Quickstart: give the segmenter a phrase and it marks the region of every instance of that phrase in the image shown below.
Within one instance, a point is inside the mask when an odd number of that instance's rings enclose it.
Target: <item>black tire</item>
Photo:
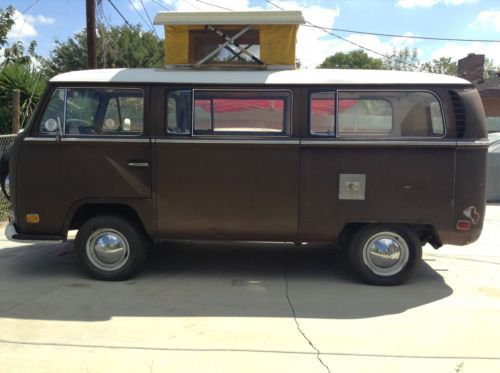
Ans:
[[[102,280],[110,280],[110,281],[127,279],[140,270],[146,262],[148,247],[147,241],[141,229],[136,225],[118,216],[108,215],[91,218],[85,222],[79,229],[76,237],[75,246],[81,266],[95,278]]]
[[[349,245],[349,259],[353,269],[360,277],[366,283],[377,285],[398,285],[407,281],[417,264],[421,261],[422,253],[422,245],[418,237],[412,230],[405,226],[401,225],[367,225],[360,229],[354,236]],[[379,253],[373,251],[378,247],[384,250]],[[386,250],[393,250],[392,256]]]
[[[5,197],[10,200],[10,196],[7,195],[5,187],[5,182],[6,178],[9,174],[9,163],[11,150],[13,146],[12,144],[8,146],[7,146],[3,152],[0,158],[0,182],[2,191]]]

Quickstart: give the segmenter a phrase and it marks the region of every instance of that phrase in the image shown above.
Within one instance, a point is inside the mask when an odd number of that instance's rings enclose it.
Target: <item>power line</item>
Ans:
[[[137,13],[141,19],[146,25],[147,27],[151,29],[151,27],[148,22],[135,6],[133,4],[131,0],[128,0],[129,3],[131,7]],[[153,32],[155,31],[153,27]]]
[[[389,60],[389,56],[362,45],[354,42],[332,32],[327,28],[316,25],[306,20],[306,26],[312,27],[320,30],[339,39],[349,43],[361,49],[366,50],[382,57]],[[406,61],[402,60],[397,61],[409,66],[418,69],[419,67],[415,65],[411,64]],[[268,3],[279,9],[284,11],[285,9],[277,5],[269,0],[264,0]]]
[[[20,11],[16,10],[20,13],[17,17],[13,18],[13,20],[14,22],[22,16],[23,16],[23,23],[20,28],[19,32],[16,38],[17,39],[19,39],[22,33],[26,23],[26,18],[25,13],[27,12],[35,5],[40,1],[38,0],[34,0],[27,8],[22,11]]]
[[[335,31],[346,32],[361,34],[381,36],[390,37],[394,37],[416,39],[432,40],[441,41],[447,41],[470,42],[477,42],[492,43],[496,43],[500,42],[500,40],[484,39],[470,39],[450,38],[446,38],[426,36],[401,35],[397,34],[389,34],[383,33],[367,32],[356,30],[352,30],[336,28],[332,28],[324,27],[324,29]]]
[[[271,1],[269,0],[265,0],[266,2],[279,9],[284,11],[285,9],[277,5]]]
[[[200,0],[195,0],[195,1],[214,7],[225,10],[232,11],[234,10],[228,8],[213,4],[212,3]]]
[[[150,24],[157,38],[160,39],[158,35],[151,19],[143,2],[143,0],[140,0],[142,6],[146,14]]]
[[[152,0],[153,2],[154,3],[161,7],[162,8],[168,11],[174,11],[175,9],[171,7],[167,7],[167,5],[157,0]]]
[[[14,21],[18,19],[21,15],[24,15],[24,13],[28,12],[31,8],[39,2],[39,0],[34,0],[27,8],[22,11],[19,12],[22,13],[15,18],[14,17]]]
[[[202,9],[199,7],[195,5],[194,5],[186,0],[181,0],[183,1],[187,4],[195,8],[196,9],[201,11]]]
[[[357,43],[347,39],[341,36],[328,31],[328,30],[320,26],[318,26],[307,21],[306,26],[308,26],[314,28],[319,29],[329,34],[349,43],[358,47],[366,50],[376,54],[382,57],[387,58],[388,56],[382,53],[381,53]],[[417,67],[412,65],[408,64],[411,66],[415,67]]]
[[[353,33],[371,35],[391,37],[395,37],[415,39],[433,40],[440,41],[448,41],[471,42],[486,42],[491,43],[500,42],[500,40],[484,39],[471,39],[449,38],[445,38],[426,36],[422,36],[404,35],[383,33],[367,32],[356,30],[352,30],[336,28],[321,27],[322,29],[327,30]],[[281,10],[286,10],[269,0],[264,0],[268,3]],[[316,26],[311,24],[309,25],[305,24],[306,27],[314,27]]]
[[[308,21],[306,21],[306,26],[318,29],[329,34],[349,43],[350,43],[360,48],[364,49],[381,56],[385,58],[387,58],[387,56],[383,54],[369,48],[363,46],[357,43],[351,41],[347,39],[333,33],[329,32],[327,28],[315,25]],[[265,0],[266,2],[279,9],[283,11],[285,11],[286,10],[282,7],[277,5],[271,1],[269,0]]]
[[[124,21],[130,29],[135,30],[130,24],[127,20],[115,5],[112,1],[113,0],[108,0],[108,1]]]

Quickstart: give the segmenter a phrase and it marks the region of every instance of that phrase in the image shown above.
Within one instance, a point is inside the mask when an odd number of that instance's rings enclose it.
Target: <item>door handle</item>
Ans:
[[[133,167],[149,167],[149,162],[130,162],[129,161],[128,166]]]

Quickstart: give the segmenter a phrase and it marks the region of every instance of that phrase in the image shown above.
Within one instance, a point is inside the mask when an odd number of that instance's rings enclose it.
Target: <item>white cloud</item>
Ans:
[[[37,30],[35,29],[35,25],[49,25],[55,23],[55,19],[41,15],[31,16],[33,15],[24,15],[15,9],[13,18],[15,22],[13,26],[7,35],[8,39],[23,39],[37,36],[38,34]]]
[[[8,39],[22,39],[28,37],[34,37],[38,34],[34,27],[33,23],[28,21],[28,17],[25,17],[23,14],[16,10],[13,17],[16,21],[7,35]]]
[[[485,11],[481,11],[476,18],[472,23],[471,26],[476,27],[492,27],[495,32],[500,32],[500,11],[492,10],[487,10]]]
[[[304,67],[315,67],[322,62],[327,56],[331,55],[330,51],[334,48],[336,41],[329,37],[327,33],[321,29],[310,27],[304,25],[299,28],[297,39],[296,53],[297,57],[301,62]],[[340,15],[340,9],[329,9],[318,6],[312,6],[302,9],[305,20],[315,25],[321,27],[330,28],[334,26],[335,18]]]
[[[230,10],[238,11],[245,10],[264,10],[260,7],[250,7],[249,0],[219,0],[215,1],[209,0],[205,1],[208,3],[212,3],[213,5],[203,3],[193,0],[179,0],[175,1],[171,1],[170,5],[174,6],[178,11],[224,11],[225,9]],[[167,3],[166,1],[163,2]]]
[[[132,0],[130,4],[129,2],[129,8],[133,10],[134,8],[137,10],[143,10],[143,3],[145,7],[149,2],[150,4],[151,0],[142,0],[142,2],[141,4],[141,0]],[[163,2],[165,2],[164,0]]]
[[[488,58],[493,60],[496,65],[500,65],[500,43],[486,43],[475,42],[467,44],[448,43],[442,47],[434,51],[431,55],[431,59],[438,59],[441,57],[451,57],[453,61],[466,57],[469,53],[484,54]]]
[[[26,15],[25,17],[27,22],[33,24],[37,24],[50,25],[55,23],[55,19],[50,17],[46,17],[43,15],[31,16],[33,15]]]
[[[408,8],[421,7],[428,8],[433,6],[439,1],[437,0],[399,0],[395,5],[404,8]]]
[[[415,7],[428,8],[435,6],[433,5],[441,4],[455,6],[464,4],[469,3],[473,3],[478,0],[397,0],[396,6],[404,8],[417,8]]]

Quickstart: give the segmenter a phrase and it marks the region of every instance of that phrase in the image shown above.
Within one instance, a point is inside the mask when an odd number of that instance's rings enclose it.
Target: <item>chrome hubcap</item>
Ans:
[[[394,275],[403,270],[409,259],[409,249],[405,240],[399,235],[393,232],[379,232],[368,239],[363,248],[363,259],[365,264],[376,274],[382,276],[389,276]]]
[[[87,255],[91,263],[99,269],[107,271],[114,271],[119,269],[125,265],[128,260],[130,251],[129,245],[127,239],[119,232],[115,230],[107,228],[100,229],[92,233],[87,242],[86,249]]]

